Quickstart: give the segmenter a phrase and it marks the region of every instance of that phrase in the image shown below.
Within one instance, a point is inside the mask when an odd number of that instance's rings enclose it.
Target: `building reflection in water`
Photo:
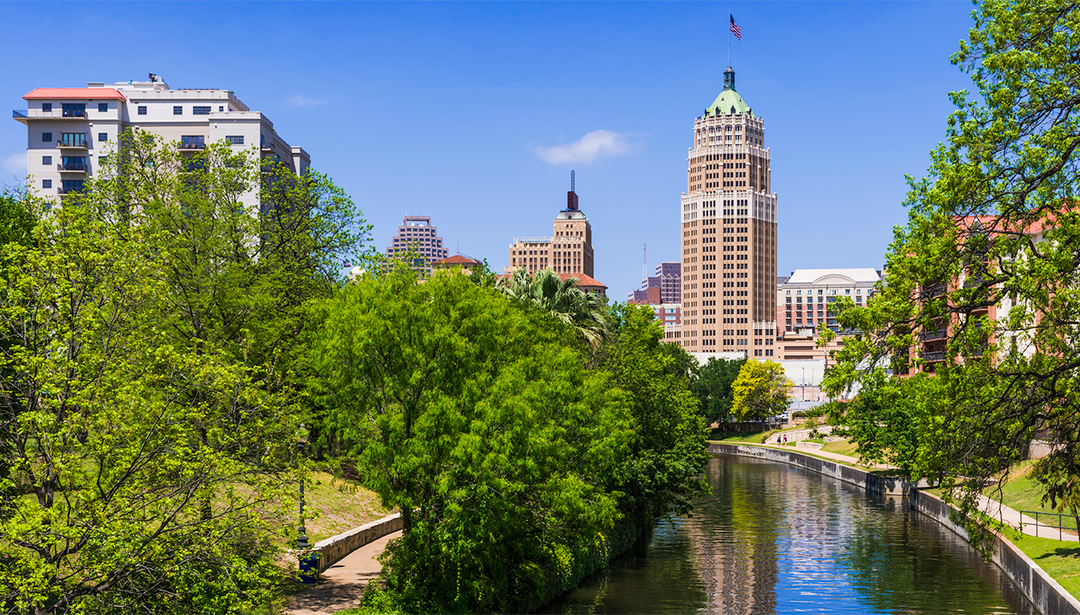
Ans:
[[[1034,613],[1033,609],[994,565],[986,563],[964,541],[928,518],[906,510],[902,498],[868,497],[864,491],[798,468],[743,458],[722,457],[711,460],[706,475],[714,494],[700,499],[691,517],[660,522],[648,541],[542,611],[550,613],[689,613],[748,614],[803,611],[822,613]]]

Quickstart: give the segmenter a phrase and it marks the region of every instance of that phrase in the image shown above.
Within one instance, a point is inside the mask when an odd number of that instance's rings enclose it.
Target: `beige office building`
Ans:
[[[729,66],[724,73],[724,90],[694,123],[693,145],[688,149],[688,191],[681,196],[682,321],[679,341],[688,352],[744,352],[747,357],[774,357],[776,330],[776,271],[777,195],[771,192],[770,152],[764,145],[764,125],[735,90],[735,73]]]
[[[549,269],[559,274],[583,274],[591,278],[594,274],[594,256],[591,232],[591,223],[579,207],[578,195],[575,193],[572,174],[571,189],[567,194],[567,207],[559,212],[553,222],[553,236],[517,237],[509,247],[508,266],[503,270],[506,275],[512,274],[515,270],[524,268],[531,274],[543,269]]]

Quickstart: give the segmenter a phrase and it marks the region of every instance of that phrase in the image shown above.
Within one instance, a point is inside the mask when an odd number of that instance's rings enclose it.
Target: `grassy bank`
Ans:
[[[305,485],[307,506],[315,517],[306,522],[309,537],[313,543],[387,516],[393,513],[382,508],[378,496],[372,492],[359,486],[356,482],[334,476],[326,472],[313,472]]]

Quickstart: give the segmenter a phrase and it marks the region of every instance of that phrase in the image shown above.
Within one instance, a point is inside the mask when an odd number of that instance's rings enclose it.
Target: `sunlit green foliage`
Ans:
[[[1064,478],[1080,444],[1080,354],[1076,326],[1080,319],[1080,210],[1077,205],[1080,84],[1080,6],[1058,0],[984,0],[974,12],[975,26],[952,60],[971,76],[979,94],[951,93],[957,110],[949,117],[945,141],[932,152],[932,164],[925,179],[909,179],[909,224],[896,230],[882,287],[866,308],[849,308],[838,317],[843,326],[864,332],[847,341],[825,383],[836,394],[860,382],[887,396],[894,390],[908,397],[908,387],[882,383],[879,368],[900,375],[940,357],[924,357],[910,349],[921,345],[919,334],[948,330],[943,362],[933,364],[935,383],[912,386],[911,394],[922,395],[921,386],[933,386],[934,402],[904,400],[902,404],[923,414],[916,424],[919,454],[907,457],[913,474],[938,478],[965,512],[974,509],[976,496],[990,478],[1004,475],[1010,465],[1025,457],[1028,443],[1039,432],[1057,446],[1046,464],[1050,489],[1069,484]],[[904,419],[904,411],[892,416],[865,414],[875,420]],[[978,539],[986,536],[969,522]]]
[[[365,482],[382,497],[384,506],[401,510],[406,534],[388,548],[384,563],[391,588],[411,611],[515,611],[545,591],[545,577],[558,569],[557,546],[576,548],[612,528],[618,516],[618,492],[611,490],[617,461],[624,458],[633,438],[625,394],[613,388],[605,375],[585,372],[580,354],[560,342],[567,331],[559,321],[539,312],[521,310],[496,290],[479,286],[460,273],[437,274],[420,284],[408,269],[383,276],[365,276],[319,311],[324,331],[314,352],[326,405],[336,408],[330,421],[357,443],[354,457]]]
[[[725,359],[709,358],[707,363],[700,365],[694,365],[691,370],[691,376],[690,387],[699,400],[701,412],[708,422],[722,422],[728,419],[732,409],[733,395],[732,385],[737,377],[742,366],[746,363],[746,359]]]
[[[781,365],[772,361],[760,361],[752,359],[743,364],[732,386],[733,395],[732,406],[732,413],[737,420],[761,420],[775,415],[786,410],[791,402],[790,392],[792,385]]]

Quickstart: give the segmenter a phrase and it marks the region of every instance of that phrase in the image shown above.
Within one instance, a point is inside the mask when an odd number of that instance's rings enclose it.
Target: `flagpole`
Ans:
[[[731,29],[729,25],[728,31],[729,44],[728,65],[729,67],[731,64],[731,43],[730,39],[731,35]],[[729,24],[732,18],[732,14],[729,8]]]

